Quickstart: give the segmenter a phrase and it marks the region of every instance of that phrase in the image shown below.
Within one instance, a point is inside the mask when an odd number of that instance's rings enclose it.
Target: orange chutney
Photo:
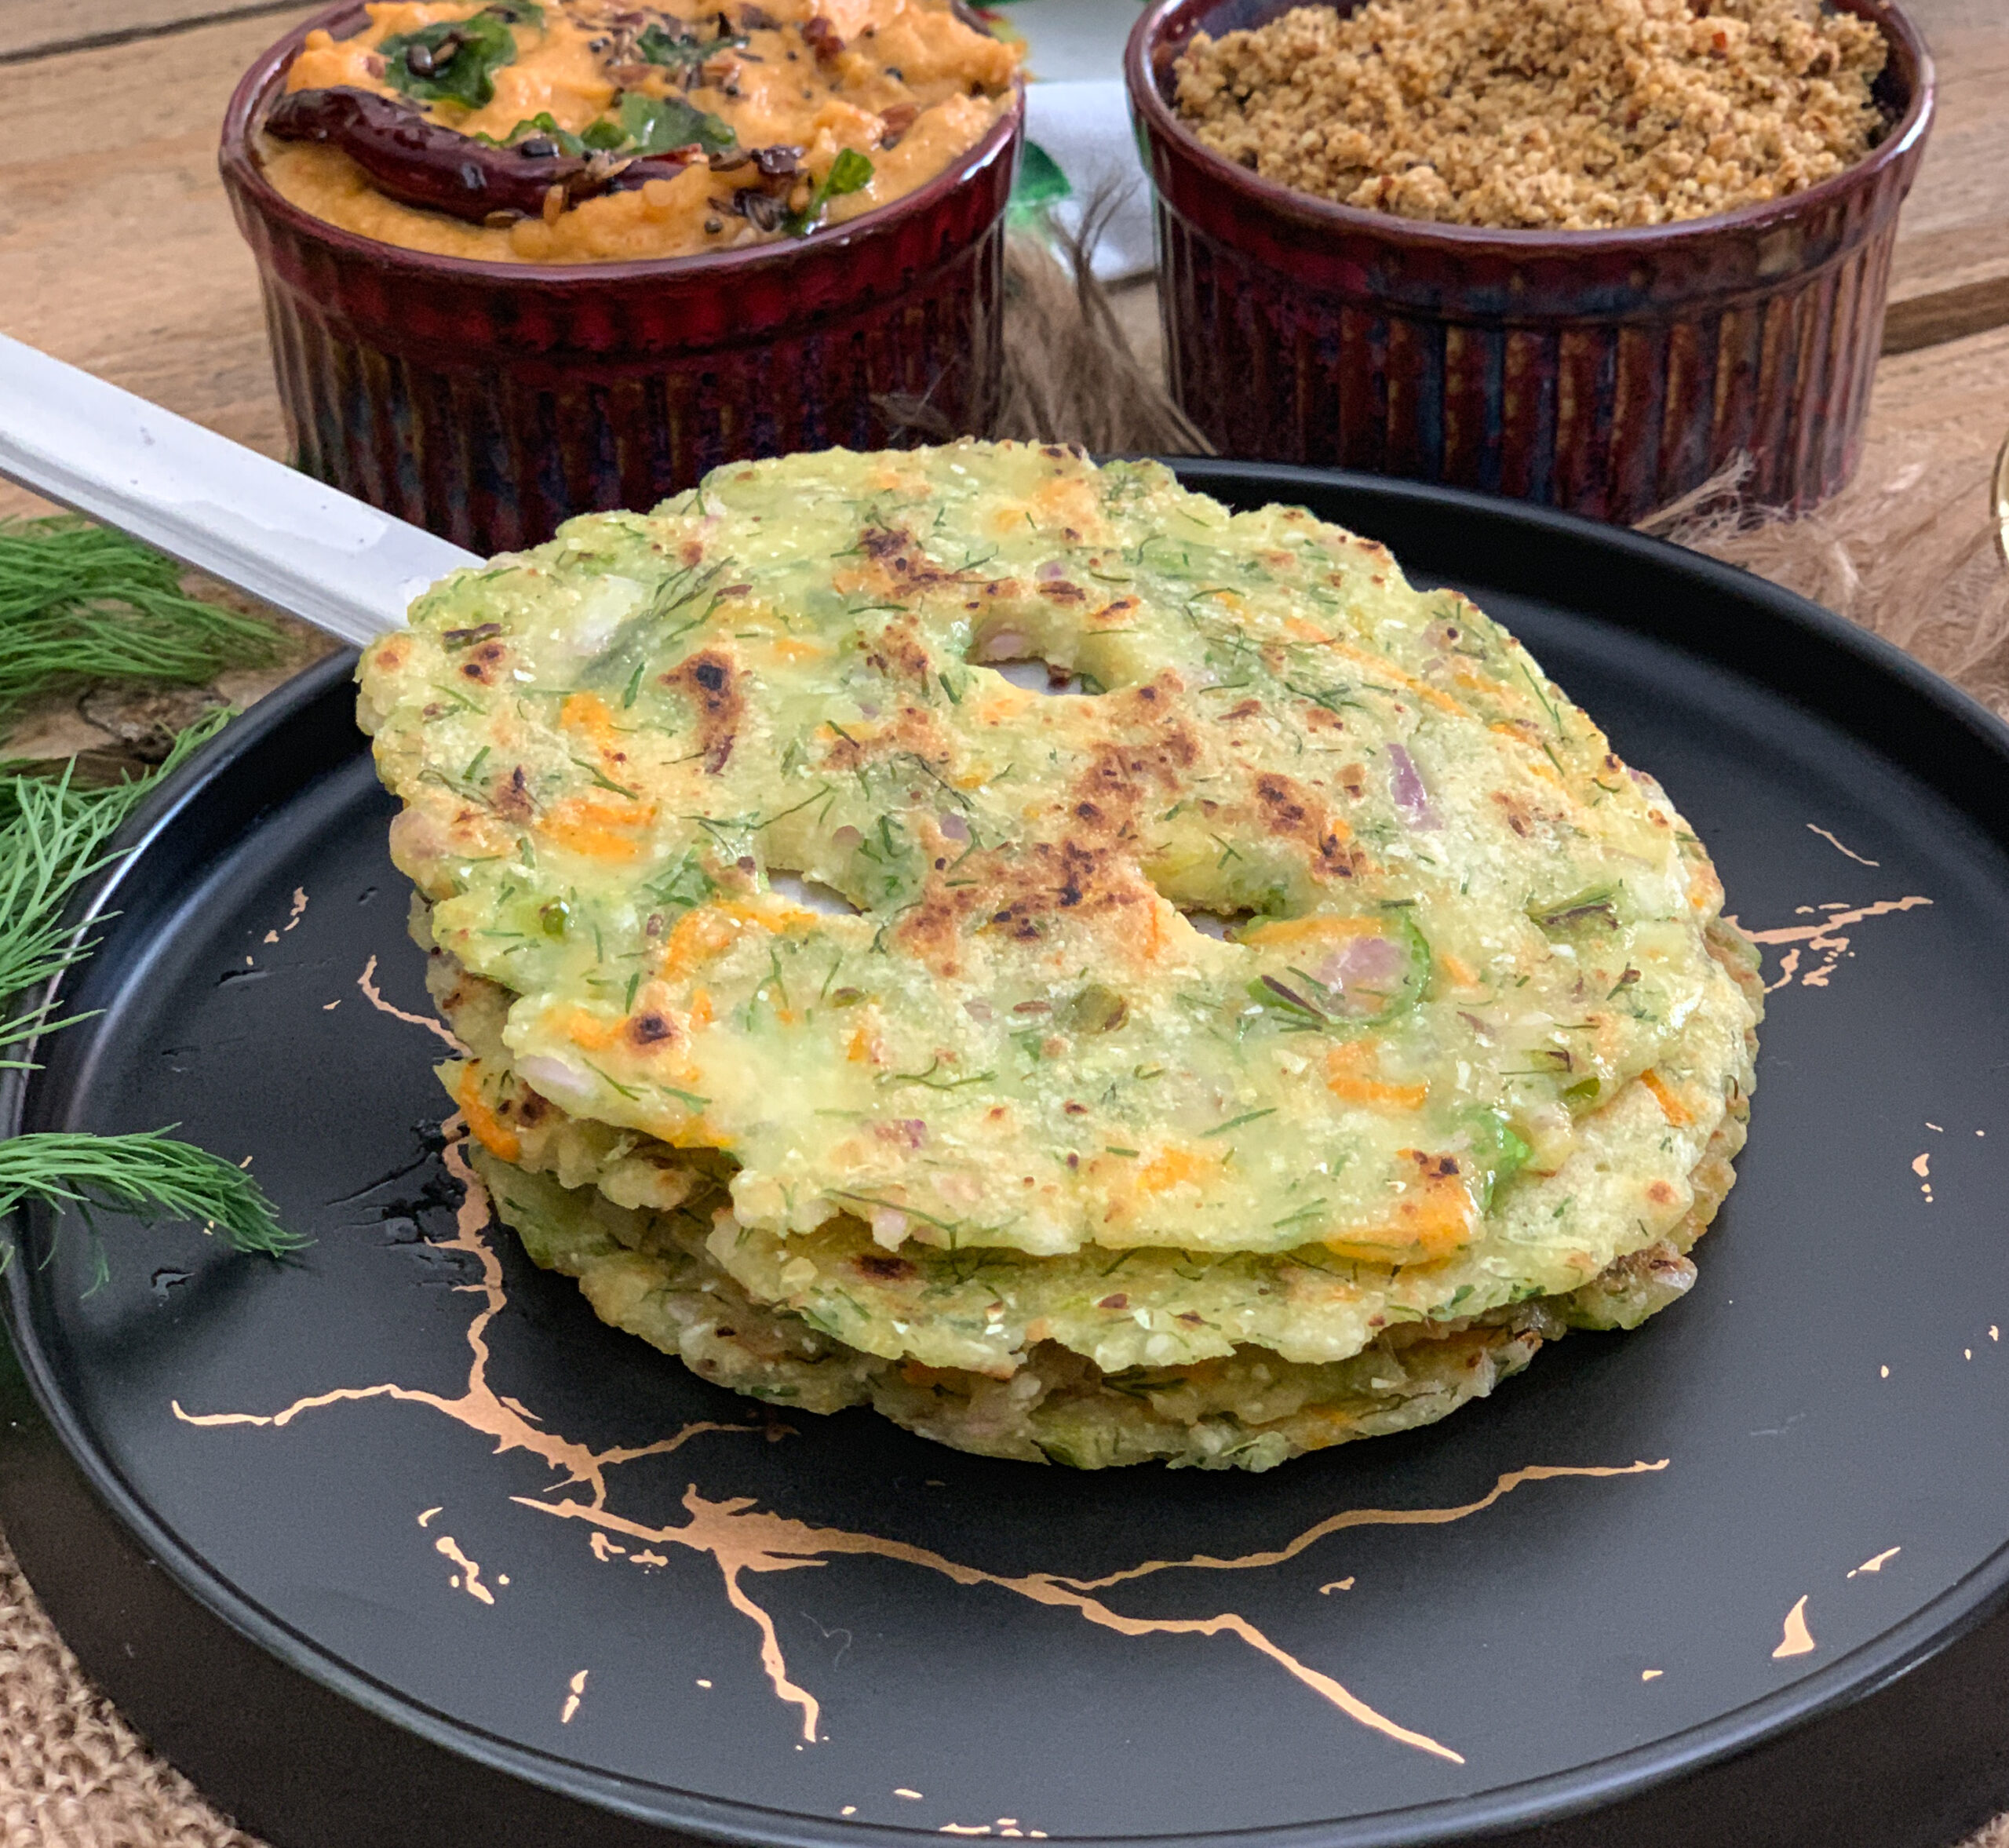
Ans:
[[[673,257],[767,242],[873,210],[924,185],[975,147],[1012,103],[1018,51],[966,24],[945,0],[761,0],[759,5],[640,9],[587,0],[495,5],[471,0],[393,0],[367,6],[369,25],[345,39],[312,31],[286,75],[286,93],[344,88],[405,100],[430,123],[487,147],[544,148],[581,137],[614,171],[639,151],[622,127],[667,110],[682,124],[702,120],[708,146],[681,150],[690,163],[672,176],[567,202],[554,186],[541,213],[476,223],[390,198],[338,145],[267,138],[261,150],[266,174],[283,197],[326,222],[381,242],[436,254],[508,262],[557,263]],[[421,34],[478,18],[492,51],[479,83],[463,84],[458,100],[410,75],[430,62]],[[749,217],[735,195],[747,149],[793,154],[795,177],[782,180],[774,210]]]

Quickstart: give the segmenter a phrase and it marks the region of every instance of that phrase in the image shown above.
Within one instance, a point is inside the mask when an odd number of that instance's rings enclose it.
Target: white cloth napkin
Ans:
[[[1107,282],[1147,272],[1155,266],[1150,190],[1132,137],[1125,88],[1119,80],[1036,82],[1027,86],[1027,135],[1058,164],[1072,188],[1072,195],[1052,207],[1055,217],[1070,231],[1077,230],[1085,202],[1107,188],[1114,202],[1092,253],[1092,267],[1098,279]]]
[[[1117,202],[1092,254],[1096,277],[1106,282],[1149,272],[1154,265],[1150,188],[1136,150],[1121,70],[1124,46],[1141,9],[1140,0],[1008,0],[994,15],[1027,42],[1027,137],[1048,155],[1069,181],[1072,195],[1052,208],[1056,218],[1070,231],[1077,228],[1085,202],[1107,188]]]

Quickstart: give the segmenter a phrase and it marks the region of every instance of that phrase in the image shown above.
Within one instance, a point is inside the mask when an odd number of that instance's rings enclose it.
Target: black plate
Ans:
[[[253,1168],[313,1248],[294,1267],[228,1257],[195,1229],[105,1227],[113,1281],[89,1296],[85,1231],[31,1218],[6,1281],[8,1320],[35,1406],[17,1390],[0,1509],[30,1574],[91,1672],[213,1796],[286,1846],[662,1841],[663,1832],[782,1844],[889,1843],[941,1831],[1358,1847],[1502,1835],[1540,1843],[1927,1844],[1947,1839],[2009,1790],[2009,1677],[2000,1673],[2009,1559],[2009,1251],[2000,1208],[2009,1178],[2009,735],[1896,652],[1762,582],[1657,544],[1527,508],[1402,484],[1209,463],[1186,474],[1233,502],[1289,498],[1388,541],[1418,578],[1457,583],[1519,632],[1632,760],[1656,771],[1710,844],[1746,927],[1776,934],[1753,1138],[1691,1297],[1632,1336],[1573,1336],[1493,1398],[1423,1433],[1330,1451],[1257,1478],[1138,1470],[1089,1476],[960,1456],[860,1413],[776,1421],[594,1321],[571,1283],[535,1273],[505,1237],[458,1227],[420,969],[339,659],[258,709],[162,793],[97,906],[118,915],[70,999],[98,1017],[56,1038],[4,1122],[112,1130],[164,1123]],[[598,1517],[587,1458],[684,1434],[680,1447],[603,1466]],[[1089,1591],[1071,1582],[1203,1555],[1232,1568],[1174,1566]]]

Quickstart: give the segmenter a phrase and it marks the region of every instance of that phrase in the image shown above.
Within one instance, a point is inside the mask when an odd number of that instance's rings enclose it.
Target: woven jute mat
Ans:
[[[1902,645],[1998,710],[2009,715],[2009,575],[1995,552],[1987,493],[1993,457],[2009,425],[2009,332],[1887,363],[1879,391],[1903,410],[1876,410],[1855,482],[1825,509],[1798,522],[1772,520],[1739,501],[1736,469],[1651,524],[1654,529],[1789,585]],[[155,1754],[82,1674],[0,1538],[0,1848],[260,1848]],[[1147,285],[1111,297],[1076,280],[1037,247],[1023,244],[1013,250],[1008,334],[1012,374],[998,435],[1077,442],[1099,450],[1193,450],[1194,432],[1162,393],[1154,301]],[[162,717],[143,697],[79,701],[74,694],[32,714],[0,754],[53,756],[83,751],[108,758],[157,743]],[[221,691],[240,704],[259,696],[282,676],[239,676]],[[1959,1848],[2009,1848],[2009,1816],[2004,1816]],[[297,645],[284,671],[296,671],[324,645],[294,629]],[[217,1724],[229,1724],[227,1690],[218,1696]],[[913,406],[913,423],[927,434],[925,406]],[[1892,366],[1903,367],[1901,395],[1891,390]]]

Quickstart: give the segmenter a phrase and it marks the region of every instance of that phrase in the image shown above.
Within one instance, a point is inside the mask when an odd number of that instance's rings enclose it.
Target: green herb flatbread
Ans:
[[[1620,1326],[1676,1295],[1741,1139],[1760,997],[1706,855],[1652,779],[1629,769],[1512,639],[1460,596],[1412,589],[1384,549],[1287,508],[1232,516],[1151,464],[1094,466],[1066,450],[969,443],[897,454],[801,456],[725,468],[654,514],[582,519],[545,548],[447,581],[364,658],[363,709],[385,782],[403,801],[392,851],[418,888],[440,996],[478,1057],[450,1077],[473,1131],[495,1158],[640,1212],[707,1222],[677,1259],[847,1357],[851,1394],[959,1443],[965,1425],[891,1407],[931,1370],[1008,1383],[1085,1366],[1069,1403],[1136,1369],[1343,1369],[1390,1341],[1505,1348],[1571,1319]],[[1273,1460],[1311,1446],[1314,1426],[1251,1450],[1191,1431],[1255,1416],[1246,1394],[1228,1409],[1198,1399],[1178,1438],[1063,1443],[1070,1460]],[[1352,1405],[1355,1386],[1321,1376],[1303,1405]],[[998,672],[1012,660],[1045,663],[1051,696]],[[1008,1454],[1059,1453],[1026,1427]],[[1317,1431],[1380,1429],[1335,1411]]]

